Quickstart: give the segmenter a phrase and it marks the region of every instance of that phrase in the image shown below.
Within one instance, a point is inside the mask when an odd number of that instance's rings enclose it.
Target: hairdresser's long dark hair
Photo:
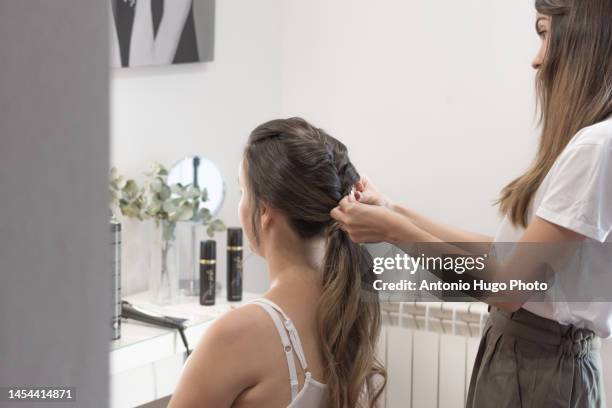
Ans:
[[[537,76],[537,88],[542,127],[539,148],[533,162],[526,172],[504,188],[499,199],[500,209],[515,225],[527,227],[529,209],[534,195],[555,161],[572,138],[581,129],[604,120],[612,114],[612,0],[534,0],[538,12],[551,17],[548,50]]]
[[[334,138],[299,117],[283,120],[275,120],[262,124],[251,133],[244,155],[246,181],[253,204],[252,220],[254,234],[258,237],[259,204],[263,202],[284,213],[296,233],[304,239],[325,235],[327,244],[322,268],[322,293],[318,308],[318,328],[325,360],[325,378],[329,391],[329,408],[351,408],[364,405],[373,407],[380,396],[386,380],[386,372],[375,356],[381,322],[380,307],[377,294],[372,291],[371,281],[372,277],[371,258],[365,249],[351,241],[347,234],[331,219],[330,212],[350,190],[360,177],[349,159],[346,147]]]

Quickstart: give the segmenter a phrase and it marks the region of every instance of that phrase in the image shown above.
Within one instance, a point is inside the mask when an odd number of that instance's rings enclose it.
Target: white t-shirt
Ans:
[[[585,128],[576,134],[558,158],[535,194],[528,216],[530,222],[534,215],[585,236],[585,242],[569,262],[555,272],[555,281],[549,290],[555,302],[526,302],[523,307],[536,314],[559,322],[593,330],[598,336],[606,338],[612,336],[612,302],[599,301],[577,302],[570,296],[564,296],[568,289],[586,292],[595,285],[608,285],[611,295],[606,300],[612,300],[612,243],[612,217],[612,116],[606,120]],[[513,225],[505,216],[495,237],[495,242],[517,242],[525,231]]]

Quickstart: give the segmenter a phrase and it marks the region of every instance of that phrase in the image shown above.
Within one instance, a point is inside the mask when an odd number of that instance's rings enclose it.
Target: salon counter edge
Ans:
[[[122,319],[121,338],[110,342],[110,374],[111,408],[132,407],[148,403],[170,395],[174,389],[181,374],[185,357],[185,348],[177,331],[154,326],[129,319]],[[254,293],[244,293],[242,302],[228,302],[224,293],[219,293],[215,306],[200,306],[197,297],[183,297],[177,304],[162,306],[151,303],[147,291],[124,297],[133,305],[170,316],[188,319],[185,332],[190,349],[195,347],[206,330],[214,320],[223,314],[261,296]]]

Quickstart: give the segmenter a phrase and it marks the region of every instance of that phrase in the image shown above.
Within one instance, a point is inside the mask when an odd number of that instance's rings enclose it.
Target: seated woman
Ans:
[[[262,298],[229,312],[212,324],[187,362],[182,378],[169,404],[171,408],[194,407],[374,407],[386,381],[386,373],[374,355],[380,327],[380,309],[377,295],[363,283],[372,279],[371,258],[365,249],[353,243],[330,217],[330,212],[360,178],[349,160],[345,145],[299,118],[268,121],[253,130],[244,152],[239,178],[242,194],[239,210],[241,222],[253,250],[266,259],[271,286]]]

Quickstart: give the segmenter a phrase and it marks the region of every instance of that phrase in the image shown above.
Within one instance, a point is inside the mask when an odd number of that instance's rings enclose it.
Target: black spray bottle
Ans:
[[[242,301],[242,280],[243,276],[242,263],[243,259],[242,236],[242,228],[228,228],[227,233],[227,301]]]
[[[200,305],[210,306],[215,304],[216,288],[216,242],[213,240],[208,240],[200,242],[200,275],[199,279],[200,285]]]

